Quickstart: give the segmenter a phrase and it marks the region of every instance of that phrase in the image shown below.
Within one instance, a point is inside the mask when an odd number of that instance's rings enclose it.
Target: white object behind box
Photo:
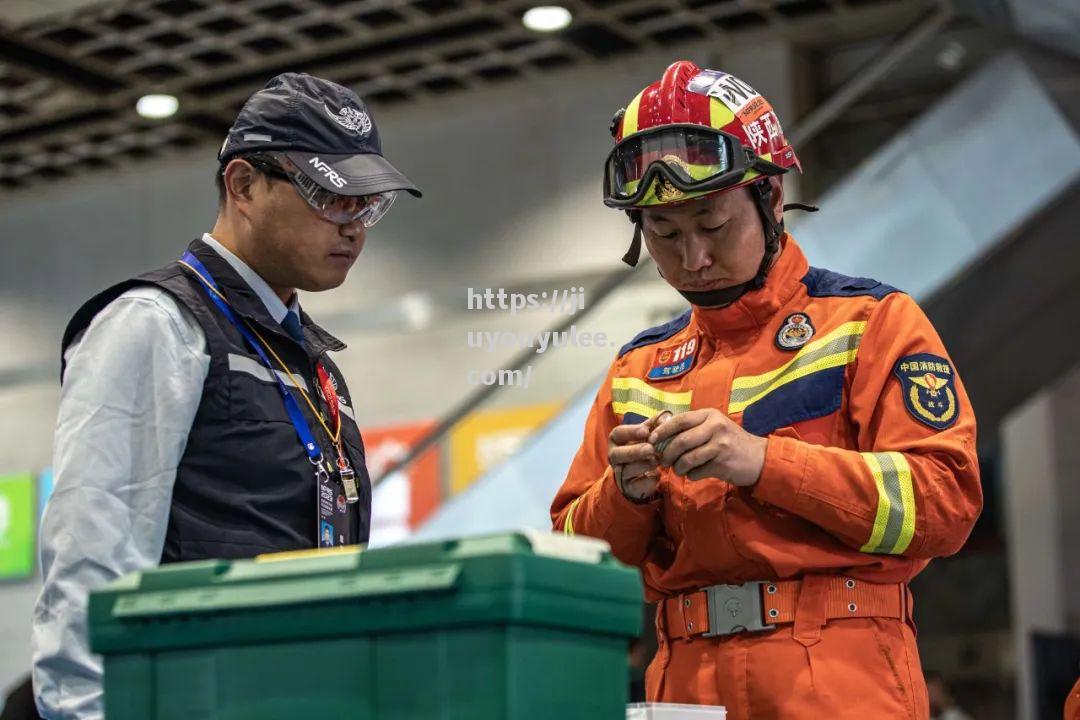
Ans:
[[[691,720],[726,720],[726,708],[721,706],[712,706],[668,703],[636,703],[627,705],[626,720],[681,720],[687,718]]]

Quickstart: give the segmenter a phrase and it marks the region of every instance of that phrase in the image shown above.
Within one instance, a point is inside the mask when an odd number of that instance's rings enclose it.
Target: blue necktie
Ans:
[[[280,323],[286,331],[296,342],[302,346],[304,345],[304,338],[299,318],[295,312],[289,311]]]

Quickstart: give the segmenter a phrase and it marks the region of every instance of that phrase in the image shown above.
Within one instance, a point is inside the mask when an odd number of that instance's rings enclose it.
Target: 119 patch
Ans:
[[[955,374],[948,360],[935,354],[921,353],[903,357],[895,364],[894,373],[901,382],[905,405],[912,416],[920,422],[938,430],[946,429],[954,424],[959,413],[959,402],[955,389]]]
[[[674,378],[685,374],[692,368],[698,347],[698,338],[695,336],[677,345],[659,348],[647,376],[651,380],[665,380]]]

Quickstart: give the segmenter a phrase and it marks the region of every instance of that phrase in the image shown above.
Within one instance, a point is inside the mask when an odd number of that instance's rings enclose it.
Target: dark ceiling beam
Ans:
[[[29,72],[35,75],[46,77],[60,84],[79,90],[96,93],[110,93],[125,89],[127,86],[124,82],[108,73],[100,64],[86,58],[69,58],[59,53],[47,50],[42,43],[31,42],[19,37],[6,28],[0,27],[0,61]]]
[[[67,131],[80,130],[92,124],[117,117],[119,111],[109,107],[92,107],[82,109],[30,123],[25,123],[6,131],[0,131],[0,147],[10,144],[43,138],[55,134]]]
[[[488,15],[470,12],[439,23],[432,23],[425,27],[407,33],[394,35],[382,34],[365,41],[332,45],[329,49],[318,53],[307,53],[299,57],[276,58],[256,69],[249,69],[207,81],[189,83],[186,90],[202,98],[233,92],[238,88],[253,92],[272,77],[282,72],[301,69],[305,72],[317,73],[342,64],[375,61],[406,50],[415,51],[432,44],[466,38],[475,38],[504,29],[505,23]]]

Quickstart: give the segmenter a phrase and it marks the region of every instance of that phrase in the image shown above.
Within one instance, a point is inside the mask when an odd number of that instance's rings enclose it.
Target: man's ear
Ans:
[[[772,210],[777,222],[781,222],[783,218],[784,192],[783,183],[783,174],[776,176],[770,176],[768,180],[772,188],[770,199]]]
[[[223,177],[227,196],[238,208],[249,204],[253,199],[254,186],[257,174],[253,167],[246,161],[237,158],[230,161],[224,171]]]

